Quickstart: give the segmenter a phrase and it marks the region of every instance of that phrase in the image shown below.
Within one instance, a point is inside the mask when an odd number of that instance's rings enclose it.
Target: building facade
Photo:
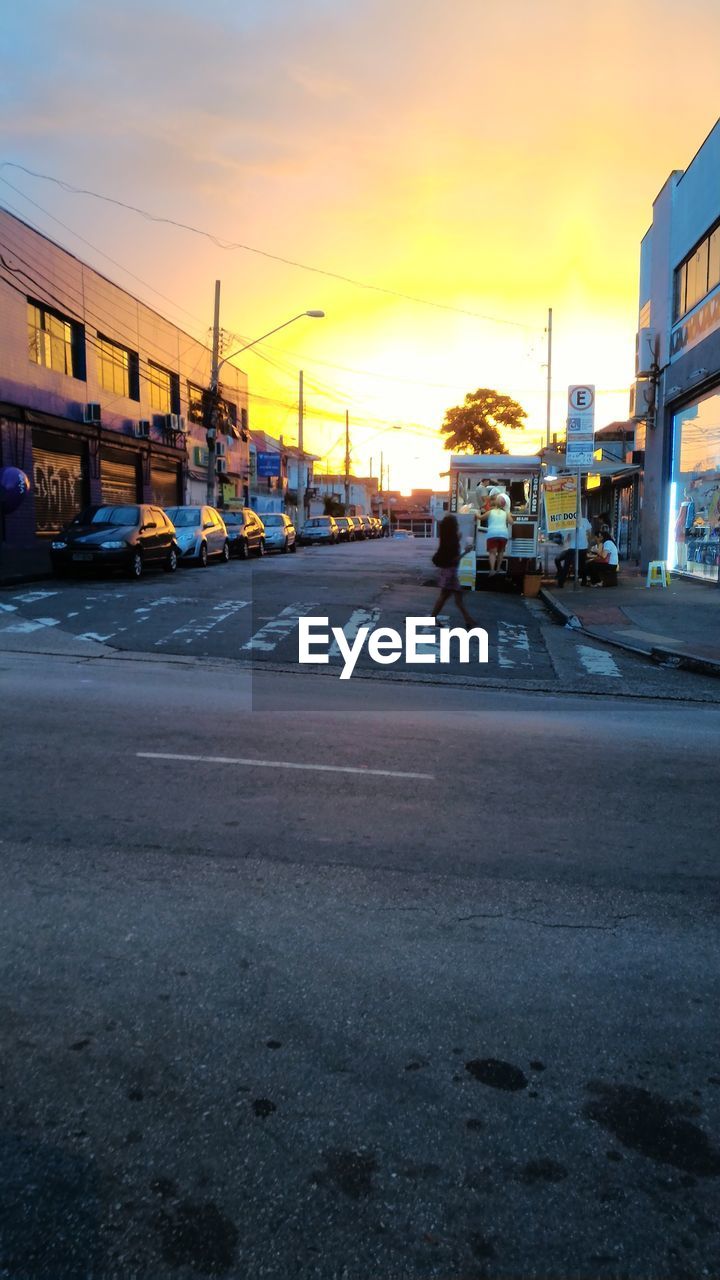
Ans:
[[[4,210],[0,210],[0,466],[17,466],[30,476],[31,492],[18,510],[4,518],[5,545],[23,548],[45,545],[74,514],[87,504],[151,502],[166,506],[180,502],[205,500],[208,467],[200,398],[210,382],[211,354],[208,348],[63,248]],[[226,414],[215,479],[217,501],[244,494],[248,478],[247,379],[244,373],[225,365],[222,386]]]
[[[637,374],[633,408],[644,436],[644,485],[642,519],[642,560],[665,559],[674,571],[717,583],[720,560],[720,124],[719,120],[685,171],[673,171],[654,202],[652,224],[641,244]]]

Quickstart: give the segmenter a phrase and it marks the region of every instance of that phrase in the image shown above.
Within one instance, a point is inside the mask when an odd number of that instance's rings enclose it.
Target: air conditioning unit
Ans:
[[[637,420],[646,419],[651,411],[654,391],[650,379],[639,379],[631,386],[630,393],[629,418]]]
[[[226,455],[226,445],[218,440],[217,439],[215,447],[216,457],[219,458],[224,458]]]
[[[101,420],[101,407],[99,403],[92,402],[85,405],[83,411],[83,421],[87,424],[100,424]]]
[[[217,473],[221,475],[227,473],[227,460],[223,457],[218,457],[216,463]]]
[[[657,360],[657,335],[655,331],[649,328],[641,328],[638,332],[636,338],[636,378],[649,376]]]
[[[136,421],[134,432],[136,438],[144,439],[148,439],[150,436],[151,425],[150,420],[143,420],[145,419]]]
[[[176,432],[184,430],[185,422],[184,418],[180,415],[171,413],[164,415],[163,426],[165,430]]]

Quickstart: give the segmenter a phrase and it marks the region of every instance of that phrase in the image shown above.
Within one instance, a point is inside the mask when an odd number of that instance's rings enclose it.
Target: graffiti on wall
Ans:
[[[55,532],[81,508],[83,488],[82,458],[69,455],[61,460],[41,456],[35,459],[33,466],[33,476],[35,496],[36,522],[38,532]]]

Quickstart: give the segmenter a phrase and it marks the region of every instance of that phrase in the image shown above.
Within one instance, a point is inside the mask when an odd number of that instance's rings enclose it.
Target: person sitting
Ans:
[[[618,585],[618,573],[619,559],[618,548],[608,529],[603,529],[601,533],[602,542],[598,548],[596,556],[586,564],[586,570],[587,576],[593,586],[605,586],[610,587]]]

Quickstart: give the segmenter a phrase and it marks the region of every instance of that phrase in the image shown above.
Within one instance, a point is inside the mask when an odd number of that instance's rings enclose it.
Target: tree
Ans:
[[[508,453],[499,431],[522,428],[527,415],[520,405],[509,397],[487,388],[480,388],[466,395],[464,404],[447,410],[441,429],[446,438],[444,447],[450,451],[458,453],[487,454],[503,454]]]

